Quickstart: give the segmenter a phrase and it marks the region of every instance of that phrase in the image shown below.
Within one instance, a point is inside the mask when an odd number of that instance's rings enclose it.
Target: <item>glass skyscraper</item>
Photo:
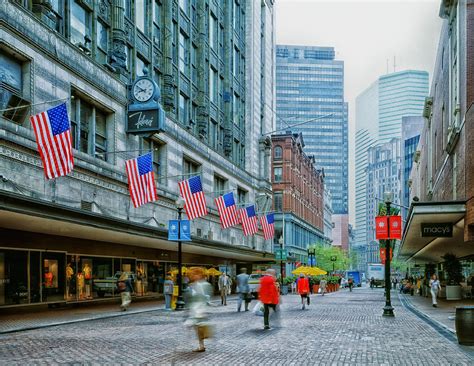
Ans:
[[[348,109],[347,104],[344,100],[344,61],[335,60],[335,52],[333,47],[317,47],[277,45],[276,63],[277,129],[303,133],[305,145],[304,150],[309,155],[314,155],[318,168],[324,168],[326,186],[331,191],[334,214],[348,214]]]

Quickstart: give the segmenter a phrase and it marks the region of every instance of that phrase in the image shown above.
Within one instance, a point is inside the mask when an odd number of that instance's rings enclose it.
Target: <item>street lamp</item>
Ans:
[[[333,269],[332,270],[332,275],[334,275],[335,267],[335,263],[337,260],[337,256],[331,256],[330,261],[331,259]]]
[[[177,279],[178,291],[178,298],[176,304],[176,310],[183,310],[185,305],[182,294],[182,253],[181,230],[181,220],[182,212],[184,208],[185,202],[183,198],[179,197],[176,202],[176,206],[178,213],[178,275]]]
[[[312,267],[313,266],[313,262],[312,258],[314,258],[314,263],[315,261],[315,248],[313,247],[308,247],[307,251],[310,262],[310,266]]]
[[[280,264],[281,268],[280,267],[281,273],[281,284],[283,287],[284,273],[284,269],[283,252],[284,240],[283,235],[281,236],[280,237],[278,241],[280,246],[280,249],[281,260]]]
[[[390,239],[386,239],[385,242],[385,291],[386,301],[385,305],[383,309],[383,316],[389,316],[393,317],[394,315],[393,308],[391,304],[391,299],[390,297],[391,293],[390,270]],[[388,218],[387,223],[388,221],[387,230],[387,237],[390,238],[390,223],[389,219],[392,200],[393,200],[393,196],[392,192],[384,192],[384,201],[386,205],[386,214]]]

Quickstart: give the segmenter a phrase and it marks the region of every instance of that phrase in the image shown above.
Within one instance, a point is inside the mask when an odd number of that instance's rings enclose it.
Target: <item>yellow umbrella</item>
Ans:
[[[211,268],[206,271],[206,272],[208,276],[218,276],[222,274],[223,273],[214,268]]]
[[[311,276],[326,275],[327,273],[327,272],[317,267],[310,267],[310,274]]]
[[[292,274],[297,275],[298,275],[302,273],[306,275],[312,276],[323,275],[327,274],[327,272],[317,267],[314,267],[303,266],[299,267],[292,272]]]
[[[177,268],[170,270],[168,273],[172,275],[177,275],[178,273],[178,269]],[[182,272],[183,274],[186,273],[187,269],[184,265],[182,268]]]
[[[296,275],[303,274],[308,275],[310,270],[311,270],[311,267],[305,266],[301,266],[296,269],[292,271],[292,274]]]

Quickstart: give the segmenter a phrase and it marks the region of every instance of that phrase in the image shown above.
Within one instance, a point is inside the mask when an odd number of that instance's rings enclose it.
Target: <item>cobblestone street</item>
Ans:
[[[184,313],[157,311],[45,328],[0,336],[0,365],[48,364],[58,363],[79,364],[101,364],[108,363],[139,364],[143,363],[156,364],[274,364],[421,365],[473,365],[472,348],[461,347],[403,307],[393,292],[396,318],[385,318],[381,316],[383,304],[383,291],[361,288],[351,293],[346,290],[324,296],[313,296],[311,305],[305,311],[301,310],[298,297],[294,295],[284,296],[280,324],[273,322],[274,328],[268,331],[263,331],[263,319],[249,312],[236,313],[236,301],[230,301],[227,307],[216,306],[210,308],[215,326],[215,337],[207,341],[205,353],[196,354],[190,351],[197,346],[194,333],[182,324]]]

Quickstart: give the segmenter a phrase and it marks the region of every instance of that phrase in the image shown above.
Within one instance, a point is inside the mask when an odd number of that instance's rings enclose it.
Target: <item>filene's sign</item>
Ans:
[[[422,223],[421,226],[421,236],[424,237],[452,237],[453,235],[453,224],[451,223]]]
[[[128,125],[127,132],[140,132],[159,131],[160,127],[159,120],[159,109],[154,109],[152,110],[139,110],[133,111],[129,110],[128,115]]]

